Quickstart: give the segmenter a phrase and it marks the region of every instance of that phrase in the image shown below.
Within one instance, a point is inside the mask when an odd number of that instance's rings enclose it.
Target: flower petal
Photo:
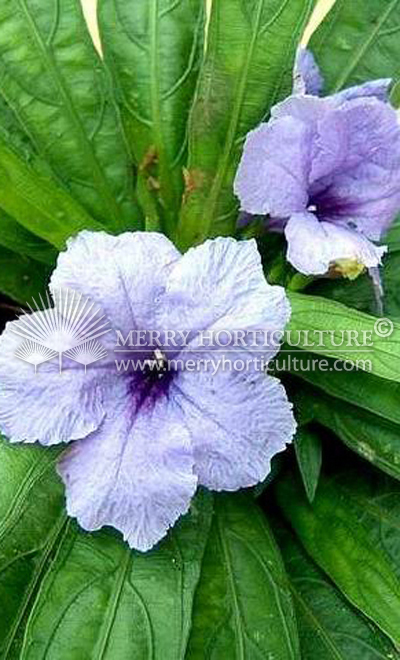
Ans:
[[[171,400],[163,398],[148,407],[143,406],[138,412],[130,398],[125,379],[120,379],[111,396],[112,406],[101,428],[86,439],[75,444],[67,455],[63,457],[59,465],[59,472],[66,486],[67,510],[69,515],[77,518],[83,528],[90,531],[109,525],[121,531],[130,546],[142,551],[148,550],[160,540],[179,517],[187,511],[197,486],[197,480],[193,472],[193,458],[189,434],[183,423],[180,410]]]
[[[276,379],[254,370],[234,371],[219,368],[213,377],[208,371],[191,374],[183,372],[174,386],[174,395],[181,406],[192,438],[195,460],[195,468],[200,484],[214,490],[234,490],[252,486],[265,479],[270,471],[270,463],[273,456],[284,449],[292,440],[296,426],[291,406],[282,385]]]
[[[271,116],[275,119],[280,119],[284,117],[291,117],[301,121],[316,130],[316,122],[322,119],[327,112],[336,106],[329,98],[320,98],[309,95],[293,95],[274,106],[271,111]]]
[[[51,278],[51,289],[71,289],[86,296],[99,305],[116,328],[126,330],[152,328],[152,314],[158,294],[162,290],[169,265],[180,257],[180,253],[166,237],[159,233],[145,232],[125,233],[115,237],[104,232],[83,231],[68,242],[67,251],[59,255],[57,266]]]
[[[267,124],[262,124],[247,136],[243,154],[237,173],[234,186],[235,192],[240,200],[242,210],[254,214],[268,214],[275,217],[287,217],[293,213],[303,211],[306,207],[308,199],[307,190],[308,175],[310,164],[310,149],[311,139],[310,128],[307,124],[292,117],[286,116],[276,120],[272,120]]]
[[[308,94],[318,96],[321,94],[324,86],[324,80],[319,67],[312,52],[308,49],[301,46],[297,48],[294,71],[294,85],[293,94]]]
[[[106,371],[100,367],[91,370],[86,374],[82,367],[66,360],[60,375],[57,359],[39,365],[36,375],[33,365],[18,358],[15,353],[24,340],[17,334],[22,322],[18,320],[8,324],[0,339],[0,428],[11,442],[39,442],[45,445],[51,445],[85,437],[100,426],[104,416],[103,404],[107,382]],[[44,312],[37,312],[31,316],[36,319],[44,316]]]
[[[392,83],[392,79],[389,78],[385,79],[380,79],[369,81],[363,84],[345,89],[329,97],[334,101],[340,104],[353,99],[373,97],[384,102],[389,102],[389,95],[390,87]]]
[[[379,265],[386,248],[376,246],[367,239],[353,230],[326,222],[320,222],[313,214],[306,213],[293,215],[286,226],[285,233],[288,243],[287,260],[299,271],[307,275],[319,275],[326,274],[333,263],[343,259],[349,259],[354,260],[368,268]]]
[[[277,105],[272,109],[272,117],[279,119],[285,117],[292,117],[308,126],[310,138],[310,159],[309,176],[307,180],[307,186],[319,177],[329,174],[339,167],[343,162],[345,146],[342,127],[337,125],[339,121],[333,114],[338,105],[332,102],[331,97],[325,98],[320,98],[312,96],[292,96]]]
[[[189,348],[193,351],[197,337],[199,342],[209,336],[208,345],[218,332],[244,331],[242,346],[246,349],[257,340],[264,342],[264,335],[253,335],[251,331],[275,332],[283,330],[290,317],[290,306],[283,287],[268,285],[264,275],[260,257],[255,240],[237,241],[232,238],[218,238],[206,242],[200,246],[189,250],[171,269],[161,306],[167,327],[177,329],[191,329],[194,334],[194,339]],[[271,357],[276,354],[278,346],[265,346],[265,353]]]
[[[320,214],[322,220],[329,220],[357,226],[357,230],[373,240],[377,240],[394,219],[400,208],[400,129],[395,111],[389,106],[371,98],[354,100],[326,114],[319,124],[319,136],[313,164],[311,180],[316,182],[310,192],[312,198],[318,197],[317,188],[325,199]],[[339,146],[342,156],[329,161],[331,154],[337,151]]]

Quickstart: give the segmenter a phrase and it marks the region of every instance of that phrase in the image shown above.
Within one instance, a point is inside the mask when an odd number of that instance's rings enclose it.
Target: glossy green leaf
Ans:
[[[385,380],[358,370],[346,370],[340,361],[339,365],[335,359],[325,358],[321,359],[307,352],[293,352],[289,350],[281,353],[277,362],[281,367],[288,366],[291,373],[335,398],[359,407],[396,424],[400,424],[400,384],[393,381]],[[334,404],[339,407],[341,403]]]
[[[204,558],[200,583],[195,598],[192,629],[186,660],[201,660],[208,658],[215,660],[257,660],[267,658],[282,660],[299,659],[299,652],[293,607],[280,554],[265,517],[251,498],[243,494],[231,495],[220,495],[215,498],[215,512]]]
[[[396,251],[391,253],[385,262],[382,276],[384,292],[384,310],[385,314],[398,321],[400,321],[400,293],[399,289],[400,273],[400,252]]]
[[[375,537],[354,511],[349,503],[351,492],[342,493],[333,480],[321,477],[318,490],[313,505],[309,504],[303,493],[302,486],[292,473],[288,473],[287,478],[277,482],[276,491],[280,507],[307,551],[317,564],[324,570],[351,603],[375,623],[396,645],[400,644],[399,612],[400,608],[400,581],[393,568],[392,560],[385,548],[377,544]]]
[[[394,323],[386,319],[377,319],[369,315],[324,298],[296,293],[290,293],[292,315],[288,325],[286,339],[289,345],[306,349],[313,353],[337,358],[341,360],[357,363],[359,369],[365,370],[379,377],[400,382],[400,324]]]
[[[101,229],[101,225],[94,220],[72,197],[49,176],[34,169],[0,138],[0,207],[27,229],[36,235],[48,241],[58,248],[64,247],[67,238],[83,229]]]
[[[400,108],[400,82],[398,81],[393,87],[391,90],[390,99],[391,104],[396,108]]]
[[[51,169],[45,160],[41,159],[36,148],[31,139],[25,131],[17,117],[7,103],[4,97],[0,93],[0,136],[3,141],[24,159],[30,162],[37,161],[39,168],[47,169],[47,172],[51,172]]]
[[[400,248],[400,217],[398,217],[393,223],[384,237],[383,236],[382,243],[389,246],[389,254],[398,251]],[[386,263],[388,257],[385,257],[384,263]]]
[[[140,217],[133,193],[134,178],[128,153],[110,89],[108,77],[94,48],[87,30],[79,0],[12,0],[2,0],[0,7],[0,87],[0,92],[20,125],[43,160],[48,161],[56,175],[91,214],[109,228],[115,231],[124,227],[138,227]]]
[[[44,294],[46,290],[51,270],[51,267],[33,260],[23,255],[19,255],[7,249],[0,246],[0,291],[12,299],[21,304],[32,303],[32,299],[39,294]]]
[[[0,444],[0,655],[3,660],[11,660],[17,657],[26,617],[29,613],[36,590],[52,562],[55,549],[62,538],[66,523],[66,519],[63,510],[63,497],[61,483],[56,477],[54,464],[57,454],[51,450],[43,451],[36,447],[15,447],[1,439]]]
[[[334,279],[320,278],[313,282],[311,286],[307,287],[308,294],[330,299],[357,310],[374,315],[379,315],[371,279],[367,273],[363,273],[355,280],[350,280],[343,278]]]
[[[360,276],[354,281],[339,279],[334,280],[320,279],[307,289],[310,294],[329,298],[363,312],[379,315],[371,279],[367,273]],[[389,316],[394,320],[400,320],[400,294],[398,284],[400,273],[400,236],[399,227],[397,223],[382,242],[389,247],[389,253],[384,257],[383,266],[379,269],[384,292],[383,301],[384,316]]]
[[[193,596],[199,577],[202,557],[210,521],[211,501],[209,494],[203,492],[193,501],[190,514],[180,521],[166,539],[155,549],[145,554],[133,552],[116,534],[105,532],[86,534],[71,523],[68,533],[59,544],[53,564],[48,566],[32,607],[25,630],[20,660],[41,660],[45,657],[61,660],[80,660],[84,658],[163,660],[183,659],[190,627]]]
[[[315,494],[318,484],[322,463],[322,451],[320,439],[317,434],[305,428],[298,430],[294,440],[294,447],[299,468],[307,496],[310,502],[314,501]]]
[[[389,422],[379,417],[348,404],[343,403],[313,390],[302,390],[302,403],[312,411],[313,418],[336,433],[341,440],[351,449],[367,460],[395,478],[400,479],[400,426]]]
[[[57,250],[47,242],[41,239],[27,230],[13,218],[0,209],[0,245],[9,249],[19,254],[29,257],[46,264],[54,265],[57,255]]]
[[[290,92],[295,51],[313,6],[313,0],[299,0],[295,2],[284,0],[219,0],[213,3],[206,56],[201,72],[189,124],[189,154],[186,187],[178,236],[179,244],[185,248],[211,235],[233,233],[239,205],[233,194],[233,182],[246,134],[268,116],[270,107]]]
[[[278,540],[290,582],[290,587],[295,605],[301,649],[301,657],[307,660],[387,660],[399,660],[400,653],[380,630],[349,604],[341,593],[329,579],[306,554],[294,535],[280,524],[275,524],[273,528]]]
[[[399,59],[400,55],[400,5],[399,0],[337,0],[333,8],[314,35],[310,43],[326,79],[326,90],[331,92],[376,78],[397,78],[400,73]]]
[[[204,0],[163,0],[144,2],[133,0],[100,0],[100,27],[105,58],[114,76],[120,108],[130,147],[139,168],[139,172],[160,214],[162,224],[169,234],[173,231],[179,212],[183,191],[183,168],[185,163],[187,144],[187,121],[203,51],[204,27]],[[146,215],[153,214],[153,209],[146,208]]]
[[[381,552],[387,556],[394,574],[400,582],[400,483],[372,467],[366,466],[361,470],[359,464],[355,464],[342,470],[336,469],[333,483],[335,488],[346,503],[352,514],[357,517],[360,523],[368,532],[369,539]]]
[[[42,237],[59,248],[64,247],[67,238],[84,228],[102,228],[64,188],[61,180],[57,178],[49,165],[40,155],[32,142],[23,130],[9,107],[0,94],[0,244],[12,250],[46,263],[54,263],[56,250],[38,237]]]

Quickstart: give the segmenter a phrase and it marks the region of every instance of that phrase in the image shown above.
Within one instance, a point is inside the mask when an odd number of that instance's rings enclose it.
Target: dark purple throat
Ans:
[[[309,205],[309,210],[315,213],[320,220],[331,221],[337,218],[349,216],[353,215],[354,208],[354,204],[346,200],[335,195],[331,187],[328,187],[323,190],[310,196]]]
[[[128,375],[129,381],[129,391],[133,403],[135,414],[140,410],[144,408],[150,412],[154,407],[157,401],[163,398],[168,398],[172,382],[177,372],[172,367],[164,355],[157,351],[151,357],[139,370],[134,370]]]

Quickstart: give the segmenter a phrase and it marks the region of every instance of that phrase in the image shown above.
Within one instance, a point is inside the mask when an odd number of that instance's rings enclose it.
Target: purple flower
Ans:
[[[127,233],[118,237],[84,231],[69,242],[67,251],[61,254],[51,282],[52,293],[69,288],[99,304],[113,326],[125,339],[131,331],[157,331],[165,338],[165,331],[191,331],[187,342],[179,345],[174,356],[184,360],[184,367],[157,371],[145,368],[140,371],[117,372],[113,350],[117,340],[114,331],[102,337],[108,348],[108,357],[85,370],[64,355],[64,371],[59,375],[57,361],[41,364],[35,376],[31,366],[14,357],[22,338],[16,334],[21,320],[8,324],[0,340],[0,426],[11,442],[40,442],[46,446],[76,440],[63,456],[57,468],[65,484],[68,514],[77,518],[82,527],[92,531],[108,524],[122,531],[130,546],[143,551],[151,548],[189,507],[198,484],[219,491],[252,486],[267,477],[272,456],[286,447],[296,427],[284,388],[277,380],[256,369],[186,370],[189,359],[219,357],[213,345],[202,354],[198,333],[235,330],[282,331],[291,313],[284,289],[270,286],[265,280],[255,242],[221,238],[207,242],[182,256],[168,239],[157,233]],[[255,357],[254,334],[245,333],[238,355]],[[153,360],[167,354],[163,345],[147,344],[140,357]],[[222,354],[231,364],[238,354],[228,345]],[[268,345],[262,353],[271,358],[278,349]],[[38,321],[44,312],[35,312]]]
[[[308,275],[323,275],[332,267],[349,276],[380,264],[386,248],[375,246],[372,241],[379,241],[400,210],[400,128],[395,110],[387,102],[390,80],[378,80],[323,98],[296,93],[273,108],[271,120],[248,134],[235,183],[235,191],[240,200],[243,212],[269,216],[268,221],[272,229],[284,231],[288,244],[287,259],[297,270]],[[298,56],[295,89],[316,90],[315,63],[312,59]]]

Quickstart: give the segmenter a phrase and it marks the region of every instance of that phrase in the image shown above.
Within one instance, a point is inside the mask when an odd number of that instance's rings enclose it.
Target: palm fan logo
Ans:
[[[25,340],[18,348],[14,355],[20,359],[33,365],[36,373],[38,366],[43,363],[52,359],[57,356],[57,353],[53,350],[37,343],[31,340]]]
[[[87,366],[104,358],[107,356],[107,352],[97,339],[95,339],[84,343],[67,351],[66,355],[74,361],[84,365],[86,374]]]
[[[17,334],[23,338],[24,342],[20,345],[15,353],[16,357],[34,365],[36,373],[38,365],[58,356],[60,374],[62,370],[62,360],[63,354],[84,365],[86,370],[87,365],[104,358],[107,353],[98,340],[111,329],[108,320],[97,305],[87,298],[69,289],[60,289],[52,292],[54,305],[48,293],[45,302],[40,295],[40,306],[33,300],[34,306],[28,305],[30,313],[25,313],[19,317],[19,322],[13,330]]]

